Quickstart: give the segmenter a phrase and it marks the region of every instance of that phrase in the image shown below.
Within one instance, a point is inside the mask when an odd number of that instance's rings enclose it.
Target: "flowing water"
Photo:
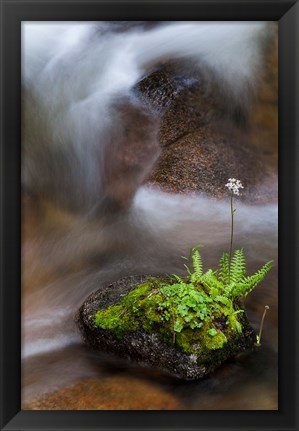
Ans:
[[[24,186],[35,195],[46,197],[40,205],[30,197],[23,201],[22,263],[22,403],[25,408],[81,409],[277,409],[278,292],[277,279],[277,202],[255,205],[237,201],[234,247],[245,247],[249,272],[255,270],[267,260],[274,259],[274,268],[264,282],[245,300],[250,323],[257,330],[266,303],[270,308],[264,326],[262,347],[225,364],[210,377],[194,382],[183,382],[150,369],[140,368],[104,355],[91,353],[83,344],[74,321],[74,315],[86,297],[105,284],[127,275],[184,273],[182,255],[186,255],[191,247],[201,241],[205,268],[216,266],[221,254],[229,248],[230,220],[229,201],[202,195],[170,194],[143,184],[146,175],[159,155],[155,132],[150,138],[150,150],[145,152],[141,171],[126,181],[123,176],[112,189],[107,179],[121,142],[131,111],[123,118],[120,113],[125,103],[134,106],[133,117],[139,108],[138,102],[130,93],[131,89],[155,64],[170,59],[192,58],[195,66],[211,69],[231,99],[238,97],[242,88],[253,85],[262,54],[261,43],[255,43],[266,31],[263,23],[218,23],[155,23],[137,23],[34,24],[26,23],[23,28],[23,140],[24,148],[22,172]],[[129,196],[120,212],[107,205],[107,197],[111,197],[116,199],[122,194]],[[277,189],[275,174],[264,186]],[[156,114],[152,112],[153,122],[156,131]]]

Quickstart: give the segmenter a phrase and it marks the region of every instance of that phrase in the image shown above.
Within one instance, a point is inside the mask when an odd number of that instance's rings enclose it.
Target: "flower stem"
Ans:
[[[231,264],[232,256],[233,242],[234,224],[234,217],[233,200],[233,190],[231,193],[231,232],[230,243],[229,260],[229,270],[228,279],[228,283],[230,283]]]
[[[270,307],[267,305],[266,304],[264,311],[261,321],[260,326],[259,334],[257,336],[257,346],[260,346],[261,344],[261,338],[263,326],[264,321],[267,310],[269,310]]]

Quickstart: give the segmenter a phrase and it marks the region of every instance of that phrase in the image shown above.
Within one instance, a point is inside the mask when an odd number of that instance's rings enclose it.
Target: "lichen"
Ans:
[[[165,319],[161,305],[164,299],[161,293],[162,280],[156,278],[152,278],[135,287],[127,294],[120,298],[119,303],[98,311],[94,314],[94,326],[99,329],[110,331],[119,339],[129,332],[133,332],[140,329],[150,334],[155,334],[164,342],[172,345],[184,352],[195,357],[200,357],[201,362],[210,362],[213,358],[221,356],[221,352],[225,351],[235,344],[238,336],[242,331],[245,315],[239,311],[239,303],[233,315],[233,319],[228,319],[227,312],[227,306],[223,304],[223,309],[221,309],[221,304],[217,303],[217,312],[215,316],[210,314],[208,318],[204,321],[201,327],[192,329],[188,327],[184,327],[178,332],[174,332],[174,321],[170,315],[169,319]],[[211,302],[211,313],[215,311]],[[202,288],[199,286],[199,293]]]

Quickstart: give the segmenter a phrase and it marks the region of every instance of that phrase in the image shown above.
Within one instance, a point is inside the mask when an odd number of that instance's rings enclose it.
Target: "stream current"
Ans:
[[[187,255],[191,247],[201,242],[204,268],[215,267],[222,253],[229,248],[230,220],[229,201],[200,194],[171,194],[145,184],[139,177],[130,203],[118,213],[111,210],[93,213],[97,192],[104,197],[107,188],[103,174],[108,152],[107,138],[125,130],[116,122],[118,97],[128,96],[129,89],[157,62],[171,58],[192,57],[197,63],[202,61],[217,74],[224,74],[225,85],[231,86],[234,75],[232,98],[249,79],[258,64],[259,53],[253,41],[256,33],[262,31],[259,23],[248,25],[220,25],[212,33],[209,24],[187,23],[134,23],[118,23],[51,25],[25,23],[23,30],[23,84],[25,97],[23,142],[25,149],[22,176],[26,190],[33,190],[33,195],[23,199],[22,254],[22,404],[24,408],[132,409],[257,410],[277,409],[278,297],[277,274],[278,257],[277,238],[277,201],[255,205],[235,200],[236,212],[234,248],[243,247],[247,257],[249,273],[254,271],[266,261],[273,259],[274,267],[265,280],[245,301],[250,323],[257,331],[265,304],[270,307],[265,323],[261,348],[226,363],[211,376],[195,382],[183,382],[150,369],[142,368],[103,355],[90,352],[83,344],[74,321],[75,313],[89,294],[104,285],[126,275],[143,274],[184,274],[182,255]],[[264,185],[277,190],[277,178],[274,174]],[[57,175],[61,161],[66,161],[67,177]],[[83,402],[68,405],[68,390]],[[159,155],[155,151],[148,163],[148,170]],[[241,61],[242,39],[248,48]],[[102,58],[98,68],[93,67],[96,56]],[[35,195],[43,196],[42,203],[36,203]],[[146,393],[146,404],[140,398],[139,393]],[[36,183],[42,172],[44,181]],[[222,51],[217,44],[219,40],[223,41]],[[237,33],[242,36],[231,44]],[[194,37],[204,41],[194,44]],[[101,149],[100,154],[95,153],[98,145]],[[230,64],[229,58],[235,59],[234,65]],[[72,68],[75,62],[77,76]],[[40,49],[46,44],[48,51]]]

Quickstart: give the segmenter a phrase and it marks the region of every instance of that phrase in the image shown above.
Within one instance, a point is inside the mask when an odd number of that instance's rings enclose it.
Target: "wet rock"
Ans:
[[[277,170],[277,102],[275,98],[276,86],[269,87],[268,81],[273,82],[277,79],[277,66],[271,61],[272,76],[265,75],[257,85],[257,98],[249,101],[252,91],[241,100],[237,100],[222,91],[216,78],[209,76],[205,70],[195,70],[191,63],[177,62],[163,64],[143,78],[136,87],[141,99],[160,115],[161,121],[158,139],[162,151],[146,182],[169,192],[182,193],[203,193],[218,198],[227,197],[227,192],[224,185],[229,177],[238,177],[246,187],[240,199],[248,202],[259,203],[275,202],[277,198],[276,174]],[[270,104],[265,104],[262,96],[266,92],[274,97]],[[268,49],[270,54],[278,50],[274,42]]]
[[[158,124],[157,119],[152,116],[135,101],[124,98],[115,102],[115,108],[117,112],[118,122],[108,139],[109,143],[103,153],[103,173],[102,184],[104,199],[100,202],[99,209],[102,213],[104,209],[109,214],[125,209],[130,205],[137,189],[144,180],[149,174],[160,152],[157,138],[158,130]]]
[[[162,148],[167,147],[185,135],[214,120],[222,118],[227,110],[227,99],[218,89],[216,83],[206,76],[203,69],[200,73],[190,62],[185,61],[183,62],[173,62],[159,65],[159,67],[142,79],[135,88],[139,98],[155,113],[158,115],[161,120],[159,135],[159,143]]]
[[[221,126],[218,125],[218,129],[214,130],[209,126],[204,126],[196,131],[186,135],[165,149],[157,162],[155,168],[148,179],[148,183],[169,192],[182,193],[196,193],[200,192],[214,197],[221,198],[227,197],[227,191],[224,186],[229,178],[233,177],[241,179],[244,186],[241,198],[247,201],[260,202],[270,201],[276,199],[276,193],[273,187],[266,189],[261,185],[265,184],[266,177],[271,177],[272,173],[270,168],[266,166],[253,148],[241,144],[245,137],[235,131],[229,134],[227,130],[225,134],[221,134]]]
[[[107,352],[119,358],[132,361],[141,365],[155,368],[176,377],[187,380],[197,379],[208,375],[229,358],[253,346],[255,339],[254,333],[245,316],[243,322],[243,332],[234,338],[230,336],[224,347],[213,347],[208,356],[204,354],[197,354],[187,353],[175,344],[170,343],[161,337],[159,331],[145,331],[142,323],[119,334],[117,325],[114,327],[115,331],[110,329],[102,329],[94,326],[94,314],[100,310],[106,310],[121,303],[122,299],[138,285],[144,284],[153,278],[146,276],[133,276],[123,278],[102,288],[88,297],[77,313],[76,320],[86,344],[98,352]],[[129,328],[131,321],[128,315],[123,317],[127,322]],[[219,327],[223,327],[223,323],[219,322]],[[202,348],[197,346],[198,352]]]
[[[153,383],[130,376],[105,376],[98,379],[94,378],[87,378],[71,386],[58,390],[51,394],[32,400],[21,408],[24,410],[179,410],[184,409],[184,405],[173,395],[159,387]]]

